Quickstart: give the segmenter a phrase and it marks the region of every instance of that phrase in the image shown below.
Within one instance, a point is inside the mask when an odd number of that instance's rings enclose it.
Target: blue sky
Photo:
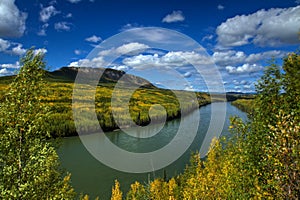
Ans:
[[[35,46],[36,50],[45,52],[47,64],[50,70],[54,70],[64,66],[80,66],[87,63],[86,58],[91,51],[103,41],[114,35],[133,28],[154,27],[160,27],[177,31],[188,36],[204,47],[221,74],[226,91],[237,91],[250,92],[254,91],[254,84],[272,56],[281,57],[292,51],[297,50],[299,46],[300,16],[300,1],[290,0],[262,0],[245,1],[227,0],[197,1],[169,0],[163,1],[121,0],[117,1],[91,0],[56,0],[50,1],[28,0],[0,0],[0,76],[10,75],[20,67],[18,61],[28,48]],[[141,52],[118,59],[111,67],[124,70],[134,74],[140,75],[158,85],[164,85],[173,81],[175,83],[178,77],[168,74],[168,68],[176,69],[185,79],[190,84],[174,84],[174,88],[181,89],[206,91],[207,87],[203,86],[201,78],[193,68],[178,58],[187,56],[192,59],[199,59],[198,53],[191,48],[167,52],[159,51]],[[124,48],[134,50],[138,47],[150,46],[133,40],[129,42],[120,43],[113,49]],[[150,41],[159,32],[152,28],[153,34],[146,35]],[[147,66],[147,70],[141,73],[142,66]],[[138,71],[136,63],[140,64]],[[175,38],[166,38],[170,41]],[[166,76],[161,72],[166,72]]]

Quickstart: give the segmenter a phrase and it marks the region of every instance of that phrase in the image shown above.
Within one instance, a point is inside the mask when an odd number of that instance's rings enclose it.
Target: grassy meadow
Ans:
[[[116,104],[124,102],[122,100],[128,100],[129,110],[130,115],[126,114],[125,107],[118,107],[114,108],[114,112],[119,119],[119,125],[126,127],[128,120],[132,121],[138,125],[146,125],[150,123],[149,113],[150,107],[152,110],[152,119],[158,122],[165,117],[169,120],[173,119],[191,111],[203,105],[210,103],[210,96],[204,93],[183,91],[174,91],[157,88],[153,86],[149,87],[140,87],[131,94],[129,86],[123,86],[118,92],[116,99]],[[48,106],[49,111],[46,123],[50,131],[52,136],[72,136],[77,135],[73,119],[72,104],[72,98],[74,83],[68,76],[54,74],[47,76],[46,80],[45,96],[40,97],[43,103]],[[119,128],[114,119],[112,113],[112,109],[111,100],[116,81],[100,81],[96,89],[95,99],[95,109],[98,120],[101,127],[104,131],[110,131]],[[88,107],[80,108],[81,126],[85,130],[80,130],[89,133],[95,131],[98,124],[88,119],[87,114],[94,108]],[[11,76],[0,79],[1,98],[9,88],[9,84],[12,80]],[[86,95],[81,98],[93,98],[93,90],[95,89],[88,85],[83,85],[84,90]],[[189,100],[196,94],[197,102]],[[160,108],[157,104],[163,106],[166,112],[162,112]],[[182,100],[179,105],[178,95]]]

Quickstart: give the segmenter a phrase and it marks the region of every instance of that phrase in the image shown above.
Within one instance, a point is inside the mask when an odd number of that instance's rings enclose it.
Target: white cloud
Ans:
[[[40,36],[46,36],[46,29],[47,29],[49,25],[50,24],[47,23],[43,24],[41,29],[37,34]]]
[[[7,50],[10,46],[10,42],[6,40],[4,40],[0,38],[0,52],[3,52]]]
[[[142,68],[146,66],[150,66],[154,67],[160,65],[160,59],[157,54],[153,55],[144,55],[140,54],[140,55],[135,56],[127,58],[126,57],[123,61],[123,65],[124,64],[131,67],[138,68]]]
[[[26,26],[25,22],[27,18],[27,13],[21,12],[17,7],[14,0],[1,0],[0,3],[0,37],[18,37],[22,36],[26,28]]]
[[[95,35],[92,36],[85,39],[86,41],[96,43],[102,40],[101,37],[99,37]]]
[[[116,49],[116,52],[122,55],[122,54],[126,54],[128,52],[133,52],[139,50],[143,50],[149,48],[149,46],[147,45],[135,42],[131,43],[125,44],[121,46]]]
[[[69,64],[70,67],[84,67],[101,68],[106,67],[106,63],[103,59],[103,57],[96,57],[91,60],[87,59],[81,59],[77,61],[75,61]]]
[[[246,62],[252,63],[260,61],[264,61],[272,59],[272,57],[279,58],[281,58],[285,56],[286,54],[287,53],[282,51],[276,50],[270,50],[272,51],[268,51],[260,53],[255,53],[248,55],[249,56],[245,59],[245,63]]]
[[[136,23],[131,24],[133,23],[128,23],[124,25],[120,30],[120,31],[124,31],[135,28],[139,28],[143,27],[143,26]]]
[[[54,24],[54,28],[58,31],[68,31],[72,28],[70,26],[71,24],[72,23],[65,22],[59,22]]]
[[[253,53],[249,55],[247,55],[242,51],[229,50],[225,51],[217,51],[213,53],[212,57],[215,63],[220,66],[235,65],[241,64],[244,63],[248,63],[253,64],[260,61],[265,61],[270,59],[273,57],[283,57],[286,53],[282,51],[274,50],[258,53]]]
[[[229,19],[225,22],[218,26],[216,32],[218,36],[218,42],[220,45],[229,47],[232,46],[239,46],[251,43],[262,46],[272,46],[288,44],[295,44],[299,43],[298,34],[300,26],[300,6],[289,8],[274,8],[267,10],[260,10],[252,14],[248,15],[239,15]]]
[[[116,48],[106,49],[108,50],[103,50],[98,53],[99,56],[119,55],[128,54],[134,54],[134,55],[140,52],[142,52],[146,49],[150,47],[149,46],[141,43],[133,42],[131,43],[123,44],[123,45]]]
[[[264,68],[262,66],[255,64],[250,64],[246,63],[241,66],[235,67],[230,66],[226,66],[226,71],[230,74],[238,74],[251,73],[260,71]]]
[[[7,40],[4,40],[0,38],[0,52],[5,52],[3,53],[10,54],[20,56],[24,55],[28,49],[23,48],[23,44],[11,42]],[[47,51],[46,49],[42,48],[40,49],[34,49],[35,53],[37,52],[41,52],[46,53]]]
[[[0,76],[3,76],[12,75],[12,72],[8,70],[5,68],[1,69],[0,70]]]
[[[212,57],[214,61],[217,65],[224,66],[229,65],[233,65],[237,64],[242,63],[245,61],[246,57],[245,53],[241,51],[227,50],[229,51],[218,51],[213,53]]]
[[[20,68],[20,64],[17,60],[17,62],[13,64],[0,64],[0,76],[4,76],[13,75],[15,70]]]
[[[189,91],[195,91],[195,88],[191,85],[187,86],[184,88],[184,90]]]
[[[16,55],[20,56],[25,54],[27,50],[23,48],[23,45],[21,44],[17,44],[17,46],[13,48],[11,49],[13,50],[11,50],[14,55]]]
[[[162,19],[162,22],[169,23],[184,21],[185,20],[185,16],[184,18],[182,11],[174,11],[170,14],[169,14]]]
[[[82,0],[67,0],[68,2],[73,3],[77,3],[81,1]]]
[[[72,18],[73,14],[72,16],[72,13],[69,13],[64,17],[68,18]]]
[[[125,65],[116,65],[110,68],[112,68],[112,69],[124,71],[126,72],[127,71],[131,68]]]
[[[186,72],[186,74],[185,72],[183,76],[186,78],[188,78],[192,76],[192,73],[190,72]]]
[[[17,60],[17,62],[13,64],[0,64],[1,69],[2,68],[9,69],[19,69],[20,68],[20,64]]]
[[[80,55],[82,52],[80,50],[76,49],[75,51],[74,49],[74,53],[77,55]]]
[[[225,7],[223,5],[219,4],[217,7],[218,10],[223,10]]]
[[[211,34],[209,35],[207,35],[202,38],[202,41],[208,40],[212,40],[214,36]]]
[[[44,22],[44,23],[48,22],[50,18],[60,13],[60,12],[56,10],[56,8],[52,5],[49,6],[44,8],[42,7],[41,11],[40,12],[40,21]]]
[[[35,55],[39,53],[44,54],[48,53],[47,52],[47,49],[43,48],[38,48],[40,49],[35,49],[34,52]]]
[[[199,65],[204,64],[212,64],[211,60],[207,57],[203,55],[199,54],[195,52],[189,52],[178,51],[174,52],[170,52],[160,57],[159,58],[158,54],[150,55],[144,55],[142,54],[135,56],[123,59],[123,64],[127,65],[127,66],[139,68],[156,67],[164,68],[177,67],[183,67],[191,64],[195,64]]]

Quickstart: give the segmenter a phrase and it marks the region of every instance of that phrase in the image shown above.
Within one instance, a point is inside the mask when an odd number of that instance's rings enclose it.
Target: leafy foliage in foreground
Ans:
[[[150,199],[158,199],[162,200],[179,199],[191,200],[200,199],[300,199],[300,81],[300,54],[290,54],[284,61],[283,67],[284,73],[281,73],[279,66],[273,65],[266,69],[265,73],[256,86],[258,95],[254,101],[253,113],[249,116],[251,121],[247,123],[236,117],[232,118],[230,127],[232,134],[231,138],[227,139],[214,140],[206,159],[202,161],[197,153],[192,156],[190,163],[182,174],[167,181],[158,178],[146,185],[143,185],[137,182],[131,185],[131,189],[123,199],[131,200]],[[117,199],[121,199],[119,191]],[[113,193],[112,198],[113,200],[116,193]]]
[[[73,188],[69,185],[70,175],[66,175],[63,179],[59,166],[58,156],[54,147],[46,140],[48,136],[44,120],[47,116],[47,108],[41,102],[40,96],[44,96],[43,91],[44,84],[43,83],[44,70],[43,69],[45,65],[42,54],[34,55],[34,50],[29,50],[26,55],[21,61],[22,67],[20,72],[9,86],[8,92],[3,97],[0,113],[0,199],[73,199],[74,195]]]

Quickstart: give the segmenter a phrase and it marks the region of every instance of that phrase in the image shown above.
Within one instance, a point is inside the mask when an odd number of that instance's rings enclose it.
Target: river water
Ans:
[[[200,112],[194,112],[184,117],[184,119],[177,119],[167,122],[166,123],[159,133],[152,137],[146,139],[129,136],[120,130],[109,132],[105,134],[109,140],[121,148],[128,151],[141,153],[144,152],[148,152],[162,148],[170,142],[174,137],[182,120],[187,121],[193,124],[196,115],[200,115],[200,121],[197,134],[187,151],[177,160],[163,169],[146,173],[127,173],[115,170],[103,164],[92,156],[86,149],[78,136],[74,137],[62,138],[61,145],[58,150],[62,165],[64,169],[72,174],[71,178],[73,187],[77,193],[88,194],[93,199],[98,196],[102,199],[110,199],[111,189],[114,184],[114,180],[117,178],[121,185],[121,190],[125,193],[129,188],[131,183],[137,180],[142,183],[147,183],[148,181],[158,177],[163,177],[165,172],[168,178],[182,172],[187,164],[188,164],[191,152],[199,151],[208,129],[211,118],[212,105],[215,107],[215,111],[222,107],[226,106],[226,118],[222,133],[222,135],[228,135],[229,119],[230,116],[238,116],[245,120],[247,119],[247,115],[229,103],[225,102],[217,102],[200,108]],[[155,130],[159,129],[160,125],[154,125],[149,127],[142,132],[136,134],[143,134],[143,138]],[[85,136],[85,140],[89,140],[93,143],[99,139],[97,134],[93,134]],[[184,141],[185,137],[181,139]]]

